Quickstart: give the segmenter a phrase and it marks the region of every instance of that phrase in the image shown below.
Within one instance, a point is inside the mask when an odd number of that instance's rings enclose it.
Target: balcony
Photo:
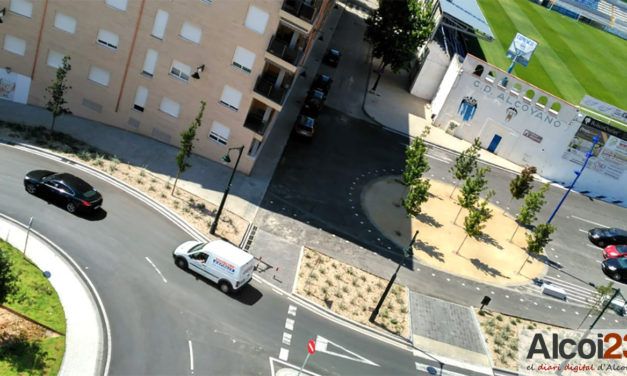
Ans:
[[[282,7],[282,11],[283,10],[301,19],[306,21],[310,24],[314,24],[313,23],[317,14],[318,9],[316,6],[316,1],[312,0],[284,0]]]
[[[268,47],[267,51],[285,61],[295,67],[299,64],[302,53],[297,47],[290,48],[289,44],[290,43],[280,39],[275,36],[272,39]]]
[[[244,123],[244,127],[245,127],[262,136],[263,136],[268,126],[268,122],[263,120],[263,112],[257,112],[250,112],[247,117]]]

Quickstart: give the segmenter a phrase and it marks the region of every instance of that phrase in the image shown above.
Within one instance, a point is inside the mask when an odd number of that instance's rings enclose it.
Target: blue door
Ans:
[[[496,134],[495,134],[489,145],[487,149],[488,151],[494,153],[496,149],[502,138],[502,137]]]

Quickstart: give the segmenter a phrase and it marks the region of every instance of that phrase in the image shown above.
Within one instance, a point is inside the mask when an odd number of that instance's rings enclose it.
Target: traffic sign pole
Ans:
[[[310,356],[311,355],[315,353],[315,341],[314,339],[310,339],[307,344],[307,355],[303,364],[299,370],[297,376],[300,376],[302,371],[304,368]]]
[[[311,354],[309,353],[308,353],[305,360],[303,364],[299,370],[297,376],[300,376],[302,371],[306,364]]]

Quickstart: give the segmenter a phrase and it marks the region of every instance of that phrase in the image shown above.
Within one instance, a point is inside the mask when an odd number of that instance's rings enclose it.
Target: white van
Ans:
[[[204,243],[196,241],[187,241],[176,248],[173,253],[174,260],[176,265],[183,269],[188,269],[217,283],[222,292],[227,293],[238,290],[252,279],[254,264],[254,260],[253,256],[223,240],[217,240],[208,243]]]

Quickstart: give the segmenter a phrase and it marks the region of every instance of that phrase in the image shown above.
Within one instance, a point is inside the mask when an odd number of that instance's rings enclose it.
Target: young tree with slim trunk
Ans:
[[[527,234],[527,248],[526,248],[528,255],[526,259],[520,268],[518,274],[521,272],[528,260],[532,255],[538,255],[542,254],[547,244],[551,241],[550,236],[556,229],[553,225],[549,224],[538,224],[535,228],[531,234]]]
[[[403,182],[406,185],[411,185],[413,181],[420,179],[425,172],[429,171],[430,168],[428,163],[427,154],[427,147],[424,141],[424,137],[429,133],[429,128],[425,128],[420,137],[416,137],[406,149],[405,152],[406,159],[405,166],[402,176]]]
[[[433,14],[433,2],[429,0],[379,0],[379,6],[367,20],[366,39],[372,44],[374,57],[381,60],[376,82],[372,90],[376,90],[381,75],[386,67],[390,66],[394,73],[404,70],[409,71],[417,51],[430,37],[435,26]]]
[[[511,195],[515,199],[520,199],[524,197],[532,188],[531,184],[533,181],[533,174],[535,174],[537,170],[534,166],[527,166],[522,170],[521,175],[518,175],[511,181],[509,186]]]
[[[179,152],[176,157],[176,161],[178,170],[173,186],[171,194],[174,194],[179,177],[184,172],[191,166],[187,161],[190,156],[193,149],[193,144],[196,138],[197,129],[201,126],[201,122],[206,105],[206,101],[200,101],[201,107],[199,112],[194,120],[191,124],[190,127],[181,133],[181,139]]]
[[[16,282],[17,278],[15,274],[12,269],[12,264],[6,252],[0,249],[0,305],[3,305],[6,301],[8,296],[16,292]]]
[[[71,68],[69,56],[64,56],[61,66],[57,67],[55,80],[45,90],[47,94],[48,100],[46,104],[46,109],[52,113],[52,121],[50,130],[53,131],[56,122],[56,118],[64,114],[71,114],[71,111],[65,106],[67,103],[65,96],[71,88],[67,81],[67,76]]]
[[[480,195],[487,187],[488,182],[485,177],[486,173],[490,171],[490,167],[478,168],[471,176],[466,178],[460,192],[461,193],[458,197],[458,203],[460,208],[455,218],[454,223],[455,223],[461,212],[464,208],[469,210],[474,207],[479,199]]]
[[[532,191],[526,194],[523,204],[516,218],[517,226],[509,242],[511,242],[520,226],[529,227],[537,218],[537,214],[546,202],[544,195],[549,188],[549,183],[542,185],[542,187],[536,191]]]
[[[464,220],[464,229],[466,234],[456,253],[458,255],[467,238],[470,237],[477,239],[482,235],[482,231],[485,226],[485,222],[492,217],[492,210],[488,208],[488,200],[494,195],[494,191],[490,191],[485,199],[481,201],[477,207],[471,207],[468,214]]]
[[[479,151],[481,148],[481,144],[479,138],[475,138],[472,145],[461,153],[455,160],[455,165],[449,170],[453,175],[454,178],[457,182],[454,187],[454,188],[449,197],[452,198],[454,192],[460,182],[465,180],[477,169],[478,163]]]
[[[430,183],[428,179],[424,179],[420,178],[413,181],[411,185],[409,186],[408,191],[406,198],[401,201],[408,215],[415,216],[421,213],[421,205],[429,199],[429,195],[428,191],[430,187]]]

